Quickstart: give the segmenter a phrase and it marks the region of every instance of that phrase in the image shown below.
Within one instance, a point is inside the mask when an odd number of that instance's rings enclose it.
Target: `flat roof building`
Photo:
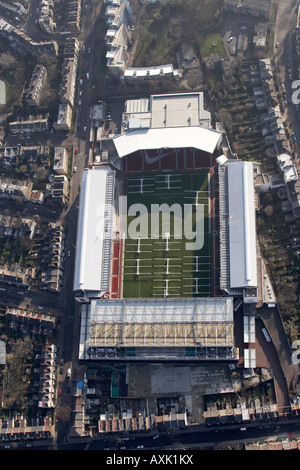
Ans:
[[[211,129],[211,116],[210,112],[204,109],[204,96],[202,92],[194,92],[190,93],[186,93],[151,95],[150,99],[144,98],[127,100],[125,104],[125,108],[122,119],[122,132],[124,133],[130,130],[141,128],[150,128],[154,129],[159,128],[165,129],[173,128],[186,127],[203,126]]]
[[[62,175],[66,175],[68,170],[68,155],[66,150],[65,147],[55,147],[54,152],[54,157],[53,170],[54,170],[56,174]]]
[[[110,268],[110,258],[112,227],[112,207],[114,199],[114,194],[115,172],[107,167],[84,170],[82,179],[78,225],[74,285],[75,296],[79,298],[92,296],[97,297],[103,295],[109,290]]]
[[[209,128],[211,124],[211,117],[210,113],[204,109],[204,97],[202,92],[196,92],[194,93],[166,94],[167,95],[152,95],[150,99],[150,106],[152,118],[151,127],[153,128],[191,126],[197,126],[201,125]]]
[[[161,360],[165,359],[188,360],[198,359],[209,360],[216,358],[216,349],[220,359],[232,360],[237,359],[237,352],[234,347],[233,322],[233,298],[228,298],[146,299],[92,299],[90,303],[82,305],[82,319],[80,339],[80,359],[110,359],[139,360],[146,359]]]
[[[257,251],[254,184],[253,167],[253,163],[234,160],[228,161],[222,160],[218,167],[219,171],[219,176],[220,194],[219,198],[220,212],[220,243],[221,287],[230,294],[237,293],[241,290],[244,294],[244,301],[253,302],[257,302]],[[247,291],[250,295],[248,299]]]

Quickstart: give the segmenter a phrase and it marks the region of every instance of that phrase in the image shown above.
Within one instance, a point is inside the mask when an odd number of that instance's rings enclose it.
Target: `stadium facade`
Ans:
[[[203,107],[203,93],[185,93],[168,95],[153,95],[149,99],[127,100],[122,118],[122,131],[120,136],[113,138],[114,150],[109,157],[109,163],[84,170],[81,188],[74,283],[74,296],[81,304],[80,360],[92,360],[135,361],[139,360],[176,361],[238,361],[239,353],[235,343],[234,324],[234,302],[236,298],[255,305],[257,298],[255,199],[252,163],[226,159],[221,150],[222,134],[211,128],[211,116]],[[175,210],[161,213],[160,235],[151,240],[147,233],[133,237],[129,236],[128,223],[133,223],[129,216],[128,200],[138,215],[143,207],[152,208],[157,196],[164,207],[173,203],[180,208],[190,206],[194,230],[199,230],[195,221],[199,207],[203,208],[199,226],[204,232],[202,245],[199,250],[185,250],[173,229],[177,223]],[[150,218],[147,212],[144,219],[135,219],[135,228]],[[163,230],[168,216],[172,229]]]

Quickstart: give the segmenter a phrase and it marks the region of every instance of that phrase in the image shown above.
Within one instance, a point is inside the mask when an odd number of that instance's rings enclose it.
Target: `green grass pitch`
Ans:
[[[141,219],[141,212],[127,217],[127,237],[125,241],[125,248],[123,264],[123,298],[142,298],[211,296],[211,244],[210,221],[210,187],[209,174],[201,172],[181,173],[183,174],[171,173],[149,174],[126,176],[127,211],[134,204],[141,204],[148,210]],[[192,226],[195,230],[195,203],[204,205],[204,242],[202,248],[198,250],[187,249],[186,243],[192,241],[185,238],[184,217],[185,204],[193,204]],[[160,213],[158,225],[151,224],[151,209],[153,204],[161,205],[165,203],[170,207],[174,204],[181,208],[181,212],[174,213],[170,212],[170,220],[165,212]],[[182,227],[182,236],[176,239],[174,227]],[[132,227],[136,228],[136,234],[140,233],[140,237],[132,238]],[[171,237],[166,241],[165,234],[168,230]],[[144,226],[144,233],[139,231]]]

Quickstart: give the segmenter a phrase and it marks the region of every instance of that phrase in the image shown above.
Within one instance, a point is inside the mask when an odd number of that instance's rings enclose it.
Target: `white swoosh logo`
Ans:
[[[172,153],[170,152],[163,154],[155,156],[156,157],[150,157],[148,153],[145,154],[145,162],[148,164],[152,164],[164,157],[169,155]]]

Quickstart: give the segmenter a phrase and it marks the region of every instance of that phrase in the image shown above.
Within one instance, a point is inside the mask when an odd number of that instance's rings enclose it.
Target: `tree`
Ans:
[[[4,382],[3,405],[9,408],[16,407],[21,408],[24,406],[29,385],[29,381],[31,370],[31,364],[33,352],[33,345],[31,340],[28,336],[23,339],[19,339],[14,345],[11,353],[7,355],[6,367],[4,373]]]
[[[57,415],[58,419],[59,419],[65,423],[69,422],[70,421],[71,413],[71,409],[69,405],[68,404],[64,404],[60,406],[57,412]]]

